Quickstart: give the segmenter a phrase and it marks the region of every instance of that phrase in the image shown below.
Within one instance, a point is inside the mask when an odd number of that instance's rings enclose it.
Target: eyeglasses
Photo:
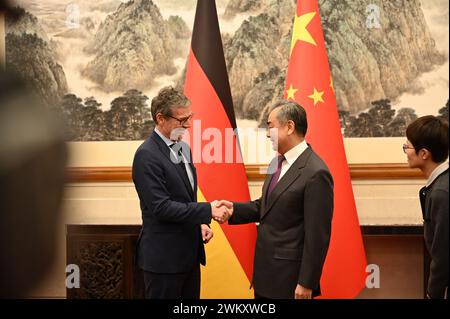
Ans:
[[[406,150],[409,149],[415,149],[415,148],[410,146],[406,144],[403,144],[402,148],[404,153],[406,154]]]
[[[192,114],[187,117],[179,119],[179,118],[174,117],[170,115],[167,115],[167,117],[177,120],[181,126],[184,126],[191,118],[192,120],[192,118],[194,114]]]

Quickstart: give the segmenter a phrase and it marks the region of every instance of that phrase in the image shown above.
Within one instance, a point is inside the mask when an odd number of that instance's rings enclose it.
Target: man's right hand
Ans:
[[[229,210],[233,211],[233,203],[231,201],[225,200],[218,200],[220,201],[216,201],[216,206],[219,207],[224,206],[228,208]]]
[[[213,219],[217,221],[217,222],[221,224],[224,223],[232,216],[233,212],[233,205],[231,202],[225,201],[217,201],[217,200],[211,203],[212,215]]]

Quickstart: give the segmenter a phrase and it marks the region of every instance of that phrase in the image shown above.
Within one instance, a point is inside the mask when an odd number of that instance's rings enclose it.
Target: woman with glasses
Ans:
[[[420,191],[419,196],[424,222],[424,234],[426,246],[431,256],[430,271],[427,288],[427,298],[448,298],[447,294],[449,278],[449,176],[448,170],[449,166],[448,160],[449,148],[449,130],[448,121],[432,116],[424,116],[411,123],[406,130],[407,142],[403,146],[403,150],[407,155],[408,164],[412,168],[419,168],[427,179],[427,183]]]

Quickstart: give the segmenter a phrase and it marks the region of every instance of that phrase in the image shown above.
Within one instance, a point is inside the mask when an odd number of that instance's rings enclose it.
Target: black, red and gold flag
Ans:
[[[236,122],[219,28],[215,0],[198,0],[187,68],[184,92],[191,102],[194,115],[194,124],[190,130],[191,144],[194,160],[197,171],[199,190],[198,189],[199,200],[212,201],[218,199],[225,199],[235,201],[248,201],[250,198],[246,173],[236,135],[230,132],[236,128]],[[256,235],[256,226],[252,224],[239,226],[219,225],[213,221],[212,226],[215,234],[213,240],[206,246],[207,266],[202,269],[202,281],[201,298],[252,298],[253,294],[249,288],[252,275],[253,258]],[[214,152],[220,152],[219,160],[209,161],[204,159],[205,151],[212,150],[208,146],[213,138],[221,140],[220,149],[214,148]],[[234,154],[230,157],[230,144]]]

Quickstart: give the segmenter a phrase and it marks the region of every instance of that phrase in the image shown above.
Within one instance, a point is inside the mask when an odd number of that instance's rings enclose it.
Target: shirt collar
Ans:
[[[292,165],[297,159],[308,147],[308,146],[305,140],[302,141],[302,142],[298,144],[294,147],[285,153],[284,156],[286,160],[289,165]]]
[[[170,147],[172,144],[177,143],[173,141],[164,136],[159,130],[155,127],[154,131],[157,133],[166,144],[166,145]]]
[[[429,187],[434,181],[437,177],[449,168],[449,163],[448,158],[447,160],[435,168],[428,178],[426,186]]]

